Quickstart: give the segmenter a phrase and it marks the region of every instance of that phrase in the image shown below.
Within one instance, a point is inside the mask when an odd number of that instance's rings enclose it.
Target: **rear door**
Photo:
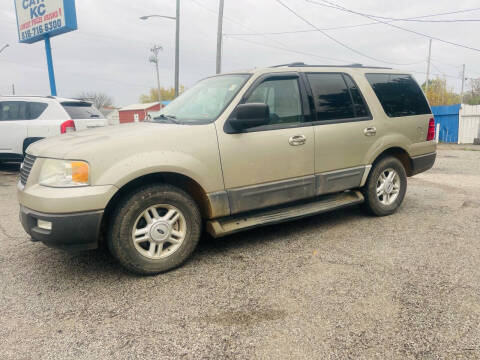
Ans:
[[[305,75],[314,104],[316,115],[314,126],[315,142],[315,170],[317,189],[317,194],[323,194],[341,191],[359,186],[366,169],[365,159],[366,155],[376,141],[376,130],[374,120],[359,88],[353,78],[345,73],[331,73],[306,73]]]
[[[24,101],[0,101],[0,153],[5,154],[22,154],[23,141],[27,136],[28,106],[28,102]]]
[[[62,102],[61,104],[64,109],[68,114],[70,118],[74,121],[76,130],[78,131],[85,130],[91,128],[102,127],[108,125],[108,120],[104,118],[103,114],[90,103],[81,101],[73,101],[69,102]]]

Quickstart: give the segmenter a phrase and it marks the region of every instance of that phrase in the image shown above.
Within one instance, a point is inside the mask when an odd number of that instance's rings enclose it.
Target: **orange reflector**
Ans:
[[[88,183],[89,175],[89,168],[88,164],[84,162],[74,161],[72,163],[71,161],[72,171],[72,180],[73,182],[82,183]]]

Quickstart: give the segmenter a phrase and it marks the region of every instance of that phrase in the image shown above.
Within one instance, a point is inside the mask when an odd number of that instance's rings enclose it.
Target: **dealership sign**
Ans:
[[[14,0],[16,11],[19,42],[26,43],[32,43],[77,29],[77,24],[75,8],[75,0]]]

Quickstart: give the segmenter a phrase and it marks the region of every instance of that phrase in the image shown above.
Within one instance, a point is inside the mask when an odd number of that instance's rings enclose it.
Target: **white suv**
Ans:
[[[28,146],[34,142],[49,137],[72,131],[84,130],[90,128],[108,126],[108,121],[90,102],[49,96],[0,96],[0,161],[21,161]]]

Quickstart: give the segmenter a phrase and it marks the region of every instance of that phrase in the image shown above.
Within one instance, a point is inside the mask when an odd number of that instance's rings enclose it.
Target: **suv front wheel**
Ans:
[[[201,216],[195,201],[184,191],[171,185],[161,184],[141,188],[131,193],[118,204],[111,220],[108,238],[109,249],[122,265],[133,272],[144,275],[152,275],[172,269],[183,263],[194,250],[199,240],[201,232]]]
[[[407,187],[407,178],[405,169],[400,161],[394,157],[389,156],[383,158],[376,163],[372,169],[369,175],[366,183],[362,190],[365,199],[364,208],[370,213],[377,216],[385,216],[394,213],[400,206],[403,201]]]

